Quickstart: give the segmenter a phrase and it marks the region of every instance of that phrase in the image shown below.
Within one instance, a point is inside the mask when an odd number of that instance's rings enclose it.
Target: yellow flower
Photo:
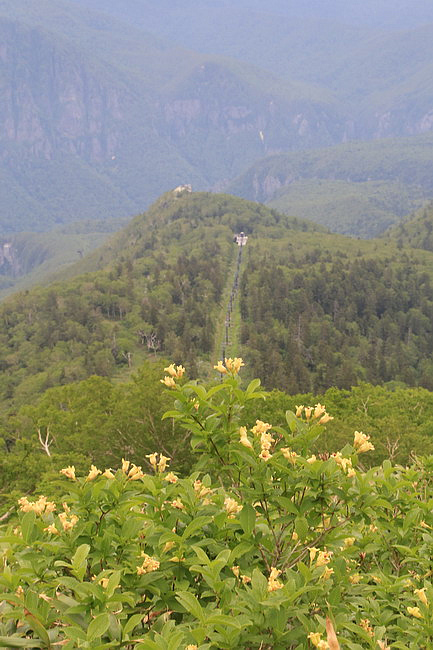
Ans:
[[[171,388],[175,388],[177,387],[176,383],[173,378],[169,376],[165,376],[164,379],[161,379],[160,382],[164,384],[166,387]]]
[[[224,505],[225,509],[228,514],[228,518],[235,518],[236,514],[237,514],[242,510],[243,506],[237,503],[236,500],[230,497],[226,497],[224,501]]]
[[[158,453],[156,452],[149,454],[146,455],[146,458],[148,458],[150,463],[155,470],[157,466],[157,459]]]
[[[109,582],[109,578],[104,577],[99,580],[99,583],[104,589],[107,588]]]
[[[316,556],[316,555],[320,550],[320,549],[315,547],[311,547],[307,550],[309,550],[310,559],[310,563],[312,563],[314,560]]]
[[[244,366],[245,365],[243,362],[242,358],[233,358],[235,359],[229,358],[225,358],[225,364],[227,369],[233,374],[238,374],[240,368]]]
[[[169,541],[167,542],[166,542],[163,548],[163,553],[165,553],[172,549],[175,545],[175,542],[173,541]]]
[[[333,553],[325,550],[323,551],[319,551],[316,563],[317,568],[318,567],[327,565],[331,560]]]
[[[420,524],[420,527],[427,529],[431,529],[431,525],[430,527],[424,520],[421,520],[419,526]]]
[[[175,364],[171,363],[168,367],[164,368],[164,372],[166,372],[172,377],[176,377],[177,375],[176,369],[175,368]]]
[[[354,545],[356,538],[354,537],[349,537],[344,539],[344,548],[346,549]]]
[[[214,366],[214,369],[218,371],[223,374],[227,374],[227,370],[223,364],[223,362],[222,361],[218,361],[218,364]]]
[[[296,410],[296,412],[295,414],[297,418],[300,418],[302,414],[303,408],[304,410],[304,405],[299,405],[301,406],[295,406]]]
[[[349,576],[349,582],[352,584],[358,584],[362,578],[362,576],[358,573],[356,573]]]
[[[207,495],[211,493],[212,491],[211,489],[203,485],[201,481],[197,479],[194,483],[193,485],[196,496],[201,499],[204,499]]]
[[[290,448],[281,448],[281,451],[284,457],[293,465],[295,465],[296,461],[296,459],[300,457],[299,456],[296,452],[290,450]]]
[[[423,589],[416,589],[415,588],[414,593],[424,605],[428,606],[428,601],[427,597],[425,593],[425,588],[421,588]]]
[[[176,499],[171,502],[171,505],[176,508],[181,510],[185,509],[185,506],[180,499]]]
[[[44,529],[44,531],[48,532],[48,533],[56,535],[60,534],[58,530],[54,524],[50,524],[49,526]]]
[[[129,470],[130,461],[122,458],[122,469],[121,467],[123,473],[127,474]]]
[[[423,618],[423,616],[420,611],[418,607],[412,607],[408,606],[407,609],[408,613],[413,616],[417,618]]]
[[[313,407],[305,407],[304,411],[305,413],[306,419],[309,420],[311,416],[313,409]]]
[[[265,433],[271,429],[272,425],[268,423],[264,422],[260,420],[256,420],[256,424],[251,430],[256,436],[261,435]]]
[[[310,464],[315,463],[317,459],[315,455],[314,454],[305,461]]]
[[[165,455],[160,454],[160,458],[158,464],[158,471],[160,472],[164,472],[168,464],[171,459],[168,457],[163,456]]]
[[[277,579],[278,577],[281,573],[282,572],[274,567],[271,567],[271,570],[270,575],[268,581],[268,592],[272,592],[280,589],[284,587],[284,585]]]
[[[140,556],[144,558],[142,565],[136,567],[138,576],[155,571],[159,568],[160,562],[154,558],[143,552],[142,552]]]
[[[259,458],[260,458],[266,462],[272,457],[272,453],[271,455],[268,449],[262,449],[260,455],[259,453]]]
[[[326,566],[324,571],[321,576],[321,579],[326,580],[334,573],[334,569],[327,566]]]
[[[239,578],[240,574],[240,567],[237,565],[235,565],[231,567],[231,570],[236,577]]]
[[[173,472],[169,472],[164,478],[163,480],[173,484],[177,482],[178,480],[178,478]]]
[[[380,649],[381,650],[391,650],[390,646],[387,645],[385,641],[381,640],[378,640],[377,643]]]
[[[91,465],[88,475],[86,478],[87,481],[93,481],[98,475],[102,473],[95,465]]]
[[[194,644],[190,644],[185,647],[185,650],[198,650],[198,646]]]
[[[247,431],[246,427],[243,426],[239,428],[240,442],[243,446],[250,448],[254,448],[253,447],[247,436]]]
[[[327,413],[326,413],[320,418],[319,423],[320,424],[325,424],[330,421],[334,419],[334,418]]]
[[[311,642],[314,647],[319,647],[319,643],[321,642],[321,633],[317,632],[310,632],[307,637]]]
[[[21,585],[17,587],[16,592],[15,592],[18,597],[22,597],[24,594],[24,590]]]
[[[355,431],[354,434],[354,444],[355,450],[361,453],[376,449],[375,448],[372,443],[369,442],[370,438],[371,437],[361,432]]]
[[[242,575],[241,578],[243,584],[246,585],[250,583],[251,583],[251,577],[250,577],[246,575]]]
[[[76,480],[75,471],[75,467],[73,466],[69,466],[60,470],[60,473],[73,480]]]
[[[313,416],[314,420],[315,419],[319,418],[326,413],[326,411],[325,406],[320,404],[321,403],[317,403],[315,406]]]
[[[133,463],[132,466],[129,471],[128,476],[129,480],[135,481],[141,479],[144,475],[141,466],[137,466]]]
[[[178,365],[177,367],[176,365],[176,376],[177,378],[181,378],[184,374],[186,370],[185,369],[182,365]]]
[[[102,475],[106,478],[111,479],[113,479],[115,476],[110,467],[110,469],[105,469],[105,470]]]

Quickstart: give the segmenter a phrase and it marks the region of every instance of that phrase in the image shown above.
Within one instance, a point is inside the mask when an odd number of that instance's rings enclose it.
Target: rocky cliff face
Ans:
[[[20,266],[18,252],[12,241],[7,241],[1,242],[0,240],[0,275],[6,275],[14,277],[19,276],[21,268]]]
[[[2,109],[0,113],[0,140],[3,158],[7,158],[9,149],[13,146],[18,146],[21,154],[51,159],[59,152],[76,155],[93,162],[103,161],[114,154],[119,138],[119,124],[125,113],[124,105],[127,98],[121,95],[118,88],[107,79],[106,83],[101,82],[101,75],[92,75],[91,68],[82,61],[79,55],[72,57],[70,50],[64,51],[38,30],[28,28],[2,19],[0,23],[0,88]]]

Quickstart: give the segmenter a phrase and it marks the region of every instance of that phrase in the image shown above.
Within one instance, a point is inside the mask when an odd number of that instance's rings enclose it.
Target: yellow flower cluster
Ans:
[[[321,639],[321,633],[317,632],[310,632],[307,637],[311,642],[314,647],[319,648],[319,650],[327,650],[329,647],[328,642]]]
[[[78,516],[74,514],[70,514],[68,508],[68,512],[63,512],[59,514],[59,519],[63,527],[64,531],[68,531],[72,529],[77,523],[79,520]]]
[[[190,644],[185,647],[185,650],[198,650],[198,646],[194,644]]]
[[[142,551],[141,556],[143,559],[142,565],[136,567],[138,575],[146,574],[158,570],[160,565],[160,562],[154,558],[143,552]]]
[[[212,489],[209,488],[203,485],[201,481],[197,479],[193,484],[195,494],[198,498],[202,500],[203,505],[208,505],[212,502],[207,496],[212,493]]]
[[[296,417],[301,418],[303,413],[307,421],[313,420],[317,420],[321,424],[325,424],[334,418],[327,413],[324,405],[317,403],[314,407],[301,405],[296,407]]]
[[[234,519],[237,514],[242,510],[243,506],[237,503],[236,500],[230,497],[226,497],[224,501],[224,507],[226,511],[228,514],[228,518],[233,519]]]
[[[161,473],[165,471],[169,462],[171,459],[159,453],[159,462],[158,459],[158,451],[153,453],[145,455],[149,460],[150,464],[151,464],[155,471],[157,471]]]
[[[368,452],[366,451],[374,450],[375,448],[372,443],[369,442],[370,438],[371,437],[361,432],[355,431],[354,436],[354,446],[355,450],[359,453]]]
[[[326,549],[322,551],[315,547],[310,547],[309,550],[310,560],[310,564],[316,560],[315,565],[317,567],[326,567],[320,577],[320,579],[326,580],[334,573],[334,569],[327,566],[330,562],[332,558],[333,553],[331,551],[327,551]]]
[[[127,476],[129,480],[133,481],[141,479],[144,475],[141,466],[138,466],[128,460],[122,459],[122,472]],[[105,475],[108,470],[106,470]]]
[[[175,366],[174,364],[170,364],[168,367],[164,368],[164,372],[167,372],[171,377],[176,378],[180,378],[184,375],[185,371],[185,368],[181,365]]]
[[[341,452],[338,452],[331,454],[331,458],[338,464],[347,475],[349,477],[353,477],[356,473],[352,465],[351,459],[343,457]]]
[[[69,466],[60,470],[60,473],[64,475],[72,480],[76,480],[75,471],[75,467],[73,466]]]
[[[236,577],[237,578],[242,581],[242,582],[245,586],[251,582],[251,578],[249,576],[240,574],[240,567],[237,565],[235,565],[231,567],[231,569],[233,573]]]
[[[370,623],[369,619],[361,619],[360,623],[360,627],[365,630],[370,637],[372,637],[374,636],[374,632],[373,628],[370,624]]]
[[[167,387],[175,389],[177,386],[175,379],[179,379],[183,376],[185,372],[185,368],[181,365],[175,366],[175,364],[171,364],[163,370],[169,374],[159,381]]]
[[[295,451],[293,451],[289,448],[281,448],[281,451],[284,457],[293,465],[295,465],[296,461],[296,459],[300,457],[299,456]]]
[[[256,420],[256,425],[251,430],[256,437],[260,436],[260,441],[261,451],[258,457],[267,462],[272,456],[270,450],[275,441],[271,434],[267,432],[272,428],[271,424],[264,422],[260,420]],[[245,427],[241,427],[240,432],[240,442],[246,446],[252,447],[252,446],[247,437]]]
[[[225,358],[224,363],[220,360],[217,365],[214,366],[214,369],[223,374],[231,373],[233,375],[237,375],[239,372],[241,367],[245,365],[242,358]]]
[[[54,502],[47,501],[46,497],[42,495],[37,501],[33,502],[29,501],[26,496],[22,497],[18,501],[18,503],[22,512],[35,512],[37,515],[48,514],[52,512],[57,508]]]
[[[270,575],[268,581],[268,586],[267,588],[268,592],[272,592],[280,589],[284,587],[284,586],[278,579],[278,578],[281,573],[282,572],[274,567],[271,567],[271,570]]]

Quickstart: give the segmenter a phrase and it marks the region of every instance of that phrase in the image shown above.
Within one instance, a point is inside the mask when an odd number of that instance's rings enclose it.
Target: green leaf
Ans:
[[[308,533],[309,528],[308,523],[305,517],[297,517],[295,520],[295,530],[301,540],[305,539]]]
[[[87,567],[86,559],[88,554],[90,550],[90,546],[87,544],[81,544],[77,549],[74,555],[71,560],[72,569],[74,574],[78,580],[82,581]]]
[[[143,619],[144,615],[143,613],[139,613],[141,614],[136,614],[132,616],[128,620],[123,628],[122,635],[122,640],[126,640],[126,637],[140,624]]]
[[[30,510],[30,512],[25,513],[21,521],[21,529],[23,538],[26,543],[29,543],[34,540],[32,538],[32,534],[34,529],[36,516],[34,512]]]
[[[192,535],[198,530],[202,528],[206,524],[212,522],[212,517],[206,516],[195,517],[195,519],[189,523],[182,536],[182,540],[185,540]]]
[[[256,511],[251,505],[247,504],[248,505],[244,505],[239,515],[239,521],[243,529],[245,534],[250,535],[255,527],[256,519]]]
[[[203,609],[195,596],[191,592],[183,591],[179,591],[176,595],[176,600],[191,614],[196,618],[199,619],[202,624],[205,624],[205,618],[204,614]]]
[[[110,624],[109,614],[103,613],[94,618],[89,625],[87,632],[87,641],[93,641],[96,639],[101,637],[107,630]]]
[[[9,637],[0,636],[0,647],[5,648],[26,647],[37,648],[41,648],[45,645],[40,640],[36,639],[25,639],[15,636],[7,636]]]

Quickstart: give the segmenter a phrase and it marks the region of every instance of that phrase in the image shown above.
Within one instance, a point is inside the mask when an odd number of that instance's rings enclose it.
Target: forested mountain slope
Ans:
[[[129,365],[136,367],[146,355],[159,353],[189,364],[191,374],[198,373],[200,357],[209,359],[215,344],[215,328],[222,310],[221,298],[236,255],[233,233],[245,230],[260,238],[265,231],[270,237],[280,237],[282,233],[313,229],[313,225],[283,216],[264,207],[225,195],[177,193],[170,192],[162,196],[147,213],[139,217],[101,248],[63,274],[73,278],[11,297],[0,306],[0,353],[1,359],[0,400],[22,402],[51,386],[81,379],[93,374],[110,376]]]
[[[94,374],[110,376],[138,367],[144,358],[160,355],[188,365],[191,375],[201,375],[220,353],[219,326],[225,321],[225,293],[230,286],[238,252],[232,234],[244,230],[249,236],[242,263],[239,294],[240,322],[233,331],[232,347],[248,361],[248,372],[259,375],[267,388],[277,387],[296,392],[302,390],[322,391],[333,385],[345,388],[362,379],[375,383],[394,381],[433,388],[431,353],[433,345],[433,302],[431,252],[401,247],[386,240],[358,241],[322,231],[311,223],[285,216],[269,209],[231,196],[170,191],[105,245],[63,273],[55,284],[12,296],[0,307],[1,402],[20,405],[48,387],[79,380]]]
[[[423,249],[429,251],[433,251],[433,204],[429,203],[424,209],[420,210],[414,215],[395,226],[390,228],[383,234],[383,238],[396,242],[399,247],[406,246]]]
[[[430,133],[403,139],[387,139],[370,142],[351,142],[319,150],[269,156],[256,163],[247,171],[228,185],[227,190],[242,197],[267,203],[278,210],[313,220],[341,233],[369,238],[376,236],[433,197],[433,187],[430,170],[433,139]]]

